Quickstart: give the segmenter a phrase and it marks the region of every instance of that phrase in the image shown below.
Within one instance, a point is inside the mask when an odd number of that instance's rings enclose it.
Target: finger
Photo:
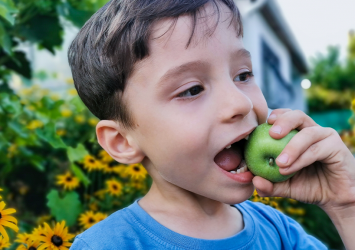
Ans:
[[[296,159],[292,163],[287,166],[281,167],[279,169],[280,173],[284,175],[290,174],[298,171],[303,168],[311,165],[315,162],[325,162],[331,164],[328,159],[330,159],[336,154],[330,154],[328,153],[334,151],[334,148],[341,148],[340,146],[334,145],[338,143],[334,141],[332,137],[329,136],[318,142],[313,144],[308,148]],[[337,159],[332,159],[333,163],[337,163]]]
[[[289,197],[290,194],[289,189],[290,184],[289,180],[282,182],[277,183],[273,183],[259,176],[255,176],[252,181],[257,191],[259,196],[264,197]]]
[[[305,128],[295,135],[288,143],[276,159],[276,164],[281,168],[287,168],[292,164],[309,149],[313,150],[316,146],[314,145],[332,135],[333,130],[329,128],[325,128],[318,126],[309,127]],[[326,147],[328,145],[323,145]]]
[[[303,112],[299,110],[296,110],[292,111],[286,112],[279,116],[269,131],[270,136],[276,139],[280,139],[287,135],[291,130],[296,129],[301,130],[307,127],[316,126],[320,126],[316,123],[315,123],[313,119],[308,116]]]
[[[287,112],[292,111],[291,109],[276,109],[271,112],[269,117],[268,117],[267,121],[269,124],[273,124],[279,116]]]

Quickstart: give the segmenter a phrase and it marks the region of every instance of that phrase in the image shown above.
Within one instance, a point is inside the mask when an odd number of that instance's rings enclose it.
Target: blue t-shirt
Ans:
[[[252,249],[272,250],[283,249],[287,250],[296,249],[327,249],[324,244],[312,236],[308,235],[297,222],[273,208],[258,202],[245,201],[234,206],[242,212],[244,223],[244,229],[234,236],[227,238],[215,240],[210,240],[194,238],[177,233],[160,224],[149,215],[146,211],[141,208],[136,200],[133,204],[114,213],[104,220],[96,224],[75,238],[74,242],[70,250],[75,250],[82,249],[86,250],[127,249],[141,250],[152,249],[172,249],[176,250],[187,249],[216,249],[220,250],[229,249],[237,249],[241,250]]]

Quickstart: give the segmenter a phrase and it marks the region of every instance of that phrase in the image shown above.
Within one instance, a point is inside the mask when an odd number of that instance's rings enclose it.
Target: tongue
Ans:
[[[242,159],[242,155],[239,148],[234,148],[233,150],[233,145],[231,148],[222,150],[220,153],[218,153],[214,159],[215,163],[221,168],[227,171],[230,171],[236,169],[240,163]]]

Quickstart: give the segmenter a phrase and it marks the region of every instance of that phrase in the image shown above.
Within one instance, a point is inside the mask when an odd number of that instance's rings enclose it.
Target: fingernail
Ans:
[[[285,162],[286,164],[289,158],[288,155],[284,153],[285,154],[283,154],[278,157],[277,156],[277,161],[278,161],[285,164]]]
[[[271,130],[275,133],[280,134],[281,134],[281,132],[282,128],[280,126],[276,125],[272,126]]]
[[[274,114],[273,114],[269,116],[269,119],[276,119],[278,117]]]

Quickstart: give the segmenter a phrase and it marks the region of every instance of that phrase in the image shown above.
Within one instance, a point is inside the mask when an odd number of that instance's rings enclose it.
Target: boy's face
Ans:
[[[190,34],[192,22],[190,17],[180,17],[174,27],[164,34],[171,24],[171,20],[160,21],[153,26],[152,38],[149,44],[150,56],[135,65],[135,70],[129,79],[124,95],[136,123],[136,129],[129,133],[145,156],[143,163],[156,183],[163,190],[186,191],[229,204],[241,202],[249,198],[254,188],[252,182],[243,183],[230,178],[214,161],[215,156],[231,142],[243,134],[250,133],[257,125],[265,122],[267,117],[267,105],[263,96],[253,77],[245,73],[252,71],[251,60],[243,46],[242,39],[237,37],[235,29],[230,23],[229,9],[225,6],[221,6],[221,16],[217,27],[212,36],[204,36],[206,21],[210,27],[215,24],[216,16],[198,21],[192,43],[186,48]],[[212,12],[212,8],[208,6],[205,11]]]

